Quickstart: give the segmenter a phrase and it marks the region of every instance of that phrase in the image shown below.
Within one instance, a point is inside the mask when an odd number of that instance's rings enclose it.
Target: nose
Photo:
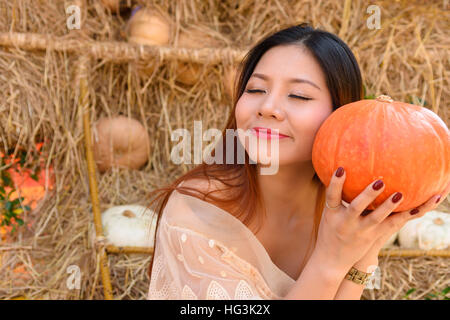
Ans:
[[[258,115],[262,117],[273,118],[273,119],[282,120],[284,119],[284,113],[282,109],[280,108],[278,103],[274,98],[273,96],[268,95],[264,102],[258,110]]]

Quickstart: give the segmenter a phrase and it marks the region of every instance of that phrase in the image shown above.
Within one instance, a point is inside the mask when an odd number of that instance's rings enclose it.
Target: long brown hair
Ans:
[[[222,132],[221,141],[223,159],[222,164],[218,163],[208,164],[203,162],[174,181],[168,186],[153,190],[150,195],[153,199],[149,206],[158,205],[153,209],[157,215],[154,248],[156,249],[156,236],[163,210],[170,196],[174,190],[209,202],[221,208],[228,208],[230,213],[237,217],[245,216],[243,222],[247,227],[256,215],[257,208],[265,212],[257,182],[257,169],[256,164],[250,162],[246,152],[244,164],[240,164],[236,160],[231,163],[226,161],[226,129],[237,129],[235,115],[235,110],[237,102],[244,91],[248,81],[260,59],[267,50],[279,45],[292,45],[303,46],[311,52],[321,67],[326,79],[326,83],[332,99],[333,111],[343,105],[363,99],[363,90],[361,74],[356,60],[353,54],[346,44],[334,34],[319,29],[315,29],[305,23],[289,27],[266,37],[256,44],[246,55],[239,66],[233,94],[232,109],[225,127]],[[215,190],[205,193],[195,188],[177,186],[184,181],[198,178],[220,181],[221,185],[227,186],[226,196],[218,197],[209,194],[225,190]],[[314,228],[313,238],[316,239],[325,200],[325,187],[315,173],[313,179],[320,185],[315,207]],[[150,278],[153,265],[153,253],[148,272]],[[234,137],[234,147],[238,144],[237,137]]]

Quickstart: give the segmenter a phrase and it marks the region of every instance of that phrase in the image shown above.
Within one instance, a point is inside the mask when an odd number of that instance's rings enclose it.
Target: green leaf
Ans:
[[[450,287],[446,287],[446,288],[442,290],[441,294],[444,295],[448,294],[450,291]]]
[[[30,177],[37,182],[39,181],[39,179],[37,175],[38,174],[31,174]]]
[[[405,295],[404,298],[406,298],[412,293],[417,290],[415,289],[417,288],[412,288],[408,290]]]
[[[8,201],[7,203],[6,201],[5,208],[7,211],[11,211],[11,210],[13,206],[12,202]]]
[[[420,98],[416,96],[409,96],[409,103],[417,105],[422,105],[423,103],[423,106],[427,106],[428,104],[428,102],[424,99]]]
[[[21,226],[22,224],[23,226],[24,222],[22,219],[18,218],[16,218],[17,223]]]
[[[27,205],[25,205],[24,208],[26,211],[30,211],[32,209]]]
[[[23,167],[26,161],[26,153],[25,151],[21,151],[20,156],[20,162],[19,162],[21,166],[22,167]]]
[[[6,171],[5,170],[2,174],[2,179],[4,187],[5,186],[9,186],[13,187],[12,182],[12,180],[9,173]]]
[[[13,213],[10,211],[5,211],[4,214],[4,218],[5,216],[8,220],[13,217]]]

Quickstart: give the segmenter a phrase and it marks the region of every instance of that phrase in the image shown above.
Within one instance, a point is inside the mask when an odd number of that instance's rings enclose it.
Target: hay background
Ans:
[[[55,189],[24,222],[33,224],[30,230],[24,229],[2,248],[20,245],[21,249],[1,251],[0,278],[0,298],[23,296],[33,299],[103,299],[103,291],[92,243],[93,221],[85,156],[82,120],[77,107],[77,92],[73,72],[77,63],[77,55],[53,51],[26,51],[15,48],[0,47],[0,151],[19,146],[28,148],[44,137],[49,141],[43,148],[54,167],[57,179]],[[344,11],[343,1],[298,1],[276,0],[265,2],[249,1],[181,0],[175,1],[133,1],[157,5],[170,13],[177,26],[176,33],[190,25],[207,28],[227,47],[245,50],[262,37],[285,26],[305,21],[339,35],[351,48],[359,62],[368,94],[389,94],[393,99],[409,102],[412,95],[423,98],[428,102],[426,106],[438,113],[449,127],[450,121],[449,97],[449,9],[440,1],[353,1],[346,29],[342,29]],[[147,192],[167,183],[190,169],[194,165],[175,165],[170,162],[170,133],[177,128],[186,128],[193,132],[193,120],[202,120],[203,129],[212,127],[222,129],[230,111],[230,99],[225,95],[222,81],[223,65],[205,65],[205,77],[193,86],[182,85],[174,81],[173,63],[168,62],[160,66],[151,78],[136,73],[133,64],[99,59],[93,62],[89,75],[92,124],[102,116],[124,114],[136,118],[146,126],[152,140],[150,160],[140,171],[117,170],[97,175],[100,200],[102,211],[114,205],[137,203],[145,205]],[[382,290],[364,291],[363,299],[402,299],[410,288],[418,288],[408,298],[423,299],[427,293],[441,291],[450,284],[449,258],[427,257],[407,258],[381,257],[380,262],[382,273]],[[80,35],[67,30],[65,7],[77,1],[62,1],[17,0],[0,2],[0,32],[28,32],[52,35],[72,40]],[[128,255],[108,255],[115,299],[146,299],[149,279],[146,273],[150,256]],[[93,39],[101,41],[122,41],[127,12],[122,18],[105,11],[99,1],[87,1],[83,28]],[[366,8],[371,4],[380,5],[382,29],[370,31],[365,25],[367,17]],[[67,290],[67,267],[71,265],[79,265],[81,273],[81,290]],[[30,275],[17,274],[10,271],[22,263]],[[450,202],[447,197],[439,209],[449,212]]]

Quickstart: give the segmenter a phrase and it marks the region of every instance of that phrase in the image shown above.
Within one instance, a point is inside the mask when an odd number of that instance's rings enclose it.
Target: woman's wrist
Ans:
[[[352,266],[352,265],[341,263],[338,261],[332,260],[325,254],[319,250],[315,250],[310,258],[315,262],[315,265],[326,278],[333,279],[337,277],[342,279],[345,276]]]
[[[355,268],[361,271],[366,272],[372,272],[373,270],[367,271],[375,266],[378,266],[378,256],[374,256],[376,257],[366,257],[356,262],[353,266]]]
[[[324,254],[315,250],[306,265],[299,277],[289,291],[283,298],[288,300],[295,299],[293,300],[306,299],[311,300],[324,299],[333,300],[341,283],[351,266],[346,266],[338,263]]]

